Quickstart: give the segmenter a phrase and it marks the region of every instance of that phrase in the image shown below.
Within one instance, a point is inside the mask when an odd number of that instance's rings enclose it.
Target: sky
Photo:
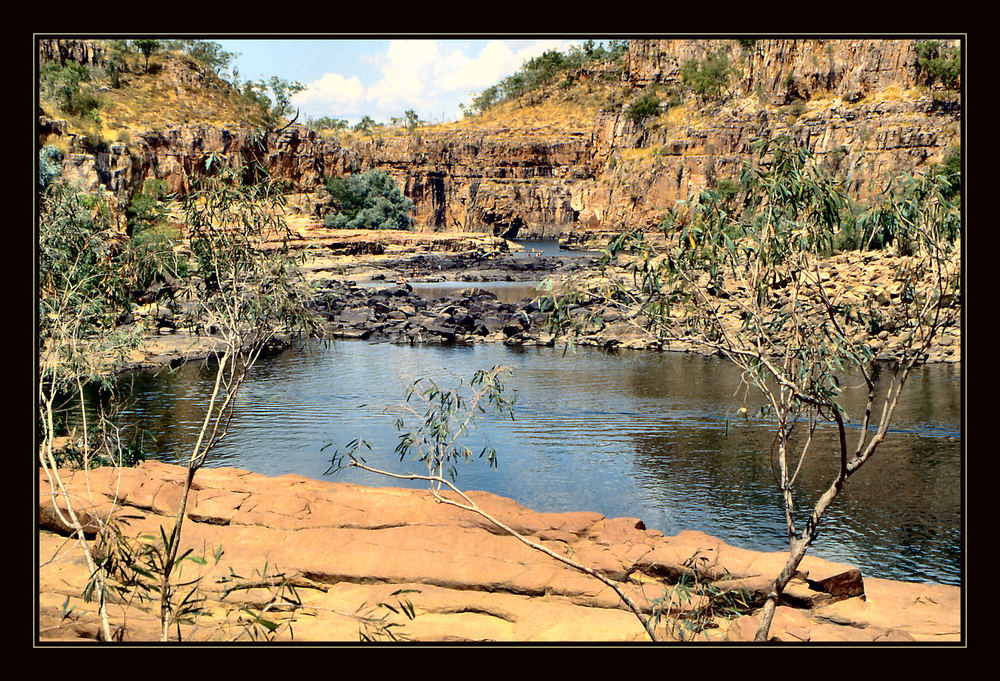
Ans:
[[[240,82],[277,77],[304,84],[307,89],[295,95],[291,103],[300,110],[300,122],[325,116],[356,123],[366,114],[378,122],[389,123],[392,117],[403,118],[405,111],[413,109],[421,120],[433,123],[453,121],[462,118],[459,104],[468,104],[473,96],[518,70],[525,61],[553,48],[564,52],[581,39],[500,39],[468,40],[431,38],[427,39],[325,39],[259,39],[255,40],[215,39],[226,51],[240,54],[234,61]]]

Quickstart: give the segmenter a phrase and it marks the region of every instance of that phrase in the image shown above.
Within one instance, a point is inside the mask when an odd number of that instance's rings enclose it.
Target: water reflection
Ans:
[[[572,258],[599,258],[604,254],[599,250],[588,250],[562,249],[558,240],[538,239],[515,241],[525,250],[517,255],[524,255],[530,257],[549,257]]]
[[[456,281],[427,282],[426,283],[410,282],[414,293],[428,300],[454,296],[461,290],[471,288],[483,289],[494,294],[501,303],[516,303],[525,298],[531,298],[537,295],[537,287],[540,281],[518,281],[514,282],[500,281],[478,282]]]
[[[442,384],[498,363],[515,368],[510,384],[518,393],[515,422],[487,422],[469,445],[474,449],[487,443],[496,448],[501,465],[493,471],[479,461],[460,471],[459,483],[467,489],[487,489],[542,511],[594,510],[609,516],[635,516],[667,534],[697,528],[737,545],[763,550],[785,550],[783,511],[773,478],[770,457],[772,434],[766,422],[733,417],[742,402],[738,372],[723,360],[679,353],[609,353],[585,347],[566,354],[561,348],[512,348],[487,344],[468,347],[426,347],[344,341],[283,354],[258,364],[244,388],[228,438],[213,455],[212,465],[232,465],[271,475],[294,473],[320,479],[328,467],[330,451],[319,451],[328,441],[342,447],[358,436],[373,442],[372,464],[398,472],[418,469],[392,455],[397,435],[383,406],[401,402],[406,384],[420,376],[433,376]],[[876,457],[853,477],[827,516],[814,554],[860,565],[870,576],[959,583],[961,560],[960,382],[958,368],[930,365],[912,378],[893,431]],[[157,435],[155,456],[180,463],[191,447],[211,388],[211,371],[192,363],[169,374],[132,376],[130,391],[132,405],[124,417],[139,420]],[[838,447],[834,429],[820,428],[801,474],[800,507],[808,508],[836,471]],[[352,469],[332,479],[373,485],[406,484]],[[853,418],[864,405],[863,390],[851,388],[848,409]],[[860,427],[855,416],[851,426],[856,437]]]

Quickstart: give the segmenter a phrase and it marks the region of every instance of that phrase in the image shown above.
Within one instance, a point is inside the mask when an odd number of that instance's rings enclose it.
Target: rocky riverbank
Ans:
[[[475,514],[435,501],[428,491],[358,486],[288,475],[273,478],[229,467],[200,470],[189,503],[181,548],[207,561],[184,563],[184,580],[198,578],[205,614],[181,629],[185,641],[227,641],[246,637],[247,612],[268,606],[267,621],[279,624],[277,639],[301,642],[354,641],[380,631],[360,616],[386,617],[396,635],[417,641],[634,642],[648,640],[636,617],[623,607],[613,590],[516,540]],[[493,494],[473,491],[469,496],[484,509],[530,539],[618,580],[646,613],[665,595],[672,606],[670,624],[674,638],[684,628],[686,640],[743,642],[753,639],[758,607],[769,582],[784,562],[785,554],[747,551],[696,531],[667,537],[634,518],[608,518],[593,512],[540,513]],[[961,592],[958,587],[897,582],[864,576],[858,569],[807,555],[773,621],[773,642],[944,643],[962,640]],[[76,509],[91,530],[115,514],[126,537],[159,536],[159,527],[171,524],[180,496],[184,468],[148,460],[136,468],[60,471]],[[43,642],[95,640],[100,629],[93,604],[81,598],[89,574],[78,544],[70,539],[54,508],[65,506],[40,470],[38,509],[39,606],[38,637]],[[110,608],[111,625],[129,642],[158,639],[158,603],[115,598]],[[727,594],[748,605],[724,618],[720,604]],[[294,588],[294,596],[276,603],[272,598],[280,583]],[[413,605],[412,620],[397,606],[401,598]],[[689,596],[672,588],[683,578],[692,589]],[[377,604],[394,605],[395,613]]]
[[[496,342],[512,345],[551,345],[569,340],[577,344],[622,349],[706,352],[694,336],[665,344],[644,329],[641,317],[615,309],[599,297],[583,298],[570,307],[573,315],[602,321],[588,330],[577,329],[571,336],[554,336],[539,291],[520,300],[503,300],[484,286],[497,282],[550,282],[556,291],[571,278],[577,285],[630,276],[622,265],[601,271],[598,258],[569,251],[557,256],[525,253],[520,245],[493,237],[472,234],[436,235],[346,233],[334,236],[301,229],[299,247],[308,254],[302,270],[315,289],[311,307],[321,318],[328,338],[411,344],[460,344]],[[901,289],[892,274],[905,264],[905,257],[883,252],[846,252],[819,263],[819,275],[827,292],[850,306],[876,305],[890,319],[892,306],[900,304]],[[125,369],[156,367],[211,356],[220,342],[185,316],[182,307],[177,314],[161,304],[138,309],[135,317],[150,329],[143,345],[132,353]],[[904,330],[888,324],[875,331],[858,326],[849,330],[851,339],[867,343],[876,357],[888,361],[905,341]],[[958,321],[938,337],[926,356],[926,362],[961,362],[961,330]],[[720,310],[738,324],[737,286],[719,301]],[[455,287],[445,296],[423,293],[423,286],[438,282]],[[571,243],[571,247],[596,248],[605,242],[597,240]],[[279,350],[290,345],[287,339],[277,338],[273,349]],[[779,303],[787,292],[779,288],[775,292]],[[962,305],[957,295],[949,304]]]

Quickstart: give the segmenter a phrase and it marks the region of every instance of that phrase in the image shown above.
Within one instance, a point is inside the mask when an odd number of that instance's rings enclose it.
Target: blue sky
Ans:
[[[516,71],[527,60],[549,49],[566,50],[583,39],[500,39],[462,40],[441,38],[392,40],[374,39],[289,40],[267,39],[246,40],[216,39],[226,51],[240,53],[234,64],[238,70],[240,81],[266,79],[275,76],[307,85],[307,90],[296,95],[292,101],[300,111],[300,121],[325,116],[356,122],[366,114],[379,122],[388,123],[391,117],[402,117],[406,110],[414,110],[422,120],[437,123],[461,118],[459,103],[468,103],[472,96]]]

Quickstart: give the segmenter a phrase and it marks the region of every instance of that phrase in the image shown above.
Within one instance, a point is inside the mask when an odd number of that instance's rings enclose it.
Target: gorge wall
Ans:
[[[918,171],[940,160],[961,142],[962,103],[958,93],[924,85],[912,39],[854,40],[794,39],[758,40],[747,46],[732,40],[631,40],[621,76],[621,103],[600,113],[589,130],[556,125],[528,127],[463,125],[445,130],[434,129],[340,144],[299,125],[269,136],[263,150],[252,151],[245,132],[192,123],[144,135],[129,144],[113,144],[95,152],[67,155],[66,173],[84,183],[107,188],[122,203],[149,178],[165,180],[172,190],[183,191],[206,153],[220,153],[238,163],[256,155],[303,198],[293,204],[318,218],[323,206],[314,194],[324,177],[377,167],[392,174],[415,205],[416,226],[424,231],[516,231],[520,237],[555,237],[588,230],[614,230],[657,223],[663,210],[724,178],[735,177],[749,156],[754,138],[786,134],[808,147],[828,169],[844,178],[854,197],[864,199],[882,189],[889,175]],[[678,88],[684,61],[703,58],[711,49],[725,54],[736,72],[722,101],[702,102]],[[659,115],[637,122],[628,117],[627,106],[642,93],[650,90],[675,99]],[[96,52],[75,43],[44,47],[43,59],[93,59]],[[43,116],[43,132],[59,135],[58,124]]]

